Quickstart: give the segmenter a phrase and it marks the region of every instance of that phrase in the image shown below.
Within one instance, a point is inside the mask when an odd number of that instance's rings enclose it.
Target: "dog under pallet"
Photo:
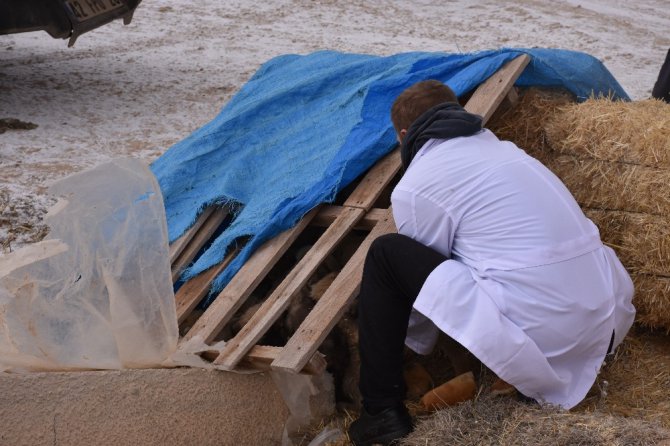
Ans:
[[[209,292],[212,281],[233,259],[240,250],[234,250],[220,263],[183,284],[176,293],[177,316],[183,335],[181,342],[200,340],[210,345],[219,340],[227,341],[221,349],[208,351],[204,356],[220,369],[235,370],[242,367],[261,370],[274,369],[293,373],[320,374],[326,369],[326,362],[319,349],[326,338],[347,311],[359,290],[364,260],[371,243],[379,236],[396,231],[389,205],[390,191],[397,181],[401,166],[399,151],[396,149],[371,168],[345,198],[338,197],[340,205],[321,205],[304,216],[296,226],[268,241],[252,255],[228,284],[212,301],[202,315],[195,309]],[[287,337],[283,346],[258,345],[272,329],[321,266],[335,250],[340,249],[352,233],[360,234],[356,249],[294,332]],[[530,60],[529,56],[521,55],[507,64],[476,89],[465,106],[468,111],[481,115],[485,124],[504,101],[509,106],[516,102],[516,93],[513,85]],[[210,207],[203,212],[191,229],[171,245],[170,253],[174,281],[227,219],[227,209]],[[268,281],[273,282],[270,290],[245,324],[235,333],[230,327],[250,298],[258,299],[259,290],[268,286]],[[309,249],[298,259],[287,258],[301,239],[309,239]],[[281,277],[269,280],[279,269]],[[288,269],[279,267],[287,262],[292,263]]]

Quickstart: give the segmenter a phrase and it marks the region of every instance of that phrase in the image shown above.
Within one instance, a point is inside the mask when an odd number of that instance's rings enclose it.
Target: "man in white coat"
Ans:
[[[350,426],[350,437],[356,445],[387,444],[410,433],[413,424],[404,405],[405,389],[402,374],[403,343],[422,355],[432,351],[440,330],[460,344],[496,374],[527,397],[568,409],[580,403],[593,383],[606,354],[620,343],[632,324],[635,311],[632,305],[633,286],[630,278],[612,250],[602,244],[597,228],[584,214],[564,184],[543,165],[510,142],[498,140],[491,132],[481,127],[481,118],[463,110],[450,88],[437,81],[423,81],[404,91],[396,100],[390,113],[401,145],[401,156],[405,173],[392,194],[393,215],[399,232],[375,240],[366,259],[359,299],[359,326],[361,365],[360,387],[364,406],[361,417]]]

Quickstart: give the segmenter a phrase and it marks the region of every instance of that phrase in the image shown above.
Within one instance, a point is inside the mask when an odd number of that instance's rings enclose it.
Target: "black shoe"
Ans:
[[[363,409],[360,417],[349,426],[349,437],[353,444],[357,446],[369,446],[377,444],[387,445],[408,435],[413,429],[412,420],[405,406],[401,405],[387,409],[375,415],[370,415]]]

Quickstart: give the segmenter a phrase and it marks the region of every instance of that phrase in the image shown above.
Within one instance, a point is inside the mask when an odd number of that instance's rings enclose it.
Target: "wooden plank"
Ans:
[[[342,206],[330,205],[324,205],[312,221],[311,224],[320,227],[327,227],[331,225],[344,209]],[[371,208],[364,216],[354,227],[354,229],[371,231],[376,224],[387,215],[387,209],[375,208]]]
[[[530,61],[530,56],[523,54],[510,61],[483,83],[479,86],[464,108],[469,112],[483,116],[483,125],[485,125],[503,100],[507,95],[516,80]]]
[[[271,370],[271,364],[279,355],[281,353],[282,347],[267,346],[261,346],[255,345],[240,363],[241,366],[248,364],[254,368],[264,370]],[[323,355],[317,352],[316,352],[301,371],[301,373],[312,375],[319,375],[325,371],[326,367],[326,361]]]
[[[172,279],[174,283],[177,280],[185,267],[191,263],[196,255],[223,222],[229,211],[224,208],[216,208],[199,229],[188,244],[183,249],[181,253],[172,265]]]
[[[244,265],[217,297],[184,337],[184,339],[189,339],[195,336],[201,336],[207,344],[211,342],[253,291],[316,214],[319,210],[317,208],[305,215],[295,227],[285,231],[263,245],[246,261]]]
[[[343,206],[355,207],[363,209],[367,211],[371,208],[384,189],[391,181],[399,171],[401,167],[400,151],[396,148],[373,166],[361,181],[345,202]]]
[[[240,250],[234,248],[224,259],[223,261],[189,280],[180,287],[175,296],[178,323],[182,323],[191,312],[205,296],[209,292],[212,282],[229,264]]]
[[[192,226],[179,238],[170,245],[169,250],[170,262],[172,265],[186,246],[215,209],[214,206],[209,206],[203,211]]]
[[[273,361],[272,368],[290,371],[296,373],[304,367],[317,350],[319,346],[340,318],[359,291],[364,261],[371,243],[379,236],[397,231],[389,209],[386,218],[379,222],[366,238],[326,292],[320,299],[296,332],[287,343],[277,359]]]
[[[267,371],[271,370],[271,362],[280,354],[282,347],[255,345],[240,363],[240,367],[253,369],[263,371]],[[308,375],[319,375],[325,371],[327,364],[323,355],[317,352],[308,362],[300,372]],[[218,356],[219,352],[215,350],[202,352],[203,357],[211,362],[215,360]]]
[[[302,288],[317,268],[343,238],[349,233],[356,223],[366,212],[362,209],[345,207],[342,212],[334,222],[288,274],[235,337],[227,342],[215,363],[225,369],[232,370],[246,354],[270,328],[288,306],[291,300]]]

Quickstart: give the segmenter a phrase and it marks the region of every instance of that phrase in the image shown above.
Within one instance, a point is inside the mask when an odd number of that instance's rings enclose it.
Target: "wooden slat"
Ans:
[[[204,210],[197,219],[195,223],[179,238],[170,245],[169,249],[170,263],[173,264],[183,250],[200,228],[213,212],[215,208],[214,206],[210,206]]]
[[[530,61],[530,56],[523,54],[510,61],[483,83],[479,86],[466,105],[465,109],[470,112],[479,115],[483,117],[484,126],[507,95],[516,80]]]
[[[342,206],[330,205],[323,205],[320,210],[311,223],[312,225],[320,227],[327,227],[332,224],[344,209]],[[364,216],[354,227],[354,229],[361,230],[365,230],[369,231],[373,229],[376,224],[387,215],[387,209],[375,208],[371,208]]]
[[[195,336],[202,336],[207,344],[212,341],[274,265],[290,246],[318,211],[317,207],[305,216],[296,226],[286,231],[265,243],[246,261],[244,265],[217,297],[184,337],[184,339],[189,339]]]
[[[227,209],[223,208],[216,208],[205,222],[199,229],[172,265],[172,278],[173,282],[177,280],[181,274],[183,269],[192,262],[195,256],[216,231],[223,222],[228,213]]]
[[[317,350],[319,346],[340,318],[359,291],[364,261],[371,243],[379,236],[397,231],[389,210],[385,219],[381,220],[369,234],[348,262],[332,284],[320,299],[281,352],[278,358],[273,361],[272,368],[286,370],[296,373],[300,372]]]
[[[269,370],[271,367],[271,363],[281,354],[282,347],[264,346],[255,345],[245,358],[240,363],[240,365],[244,365],[248,364],[258,369],[265,370]],[[306,364],[301,372],[305,374],[314,375],[318,375],[324,372],[326,368],[326,361],[320,353],[316,352]]]
[[[225,257],[223,261],[203,272],[197,276],[189,280],[180,287],[175,296],[178,323],[181,323],[191,312],[209,291],[213,280],[226,268],[238,252],[238,249],[234,249]]]
[[[246,354],[270,328],[288,306],[291,300],[301,289],[317,268],[336,246],[353,228],[356,223],[366,212],[362,209],[345,207],[335,222],[331,225],[265,301],[239,333],[232,339],[227,342],[215,364],[219,365],[225,369],[232,370]]]
[[[386,187],[400,170],[401,166],[400,149],[395,149],[374,165],[361,181],[345,202],[344,206],[356,207],[366,210],[370,209]]]
[[[255,345],[239,364],[241,368],[250,368],[262,371],[267,371],[271,370],[271,363],[280,354],[282,347]],[[325,371],[327,364],[323,355],[317,352],[308,362],[300,373],[310,375],[319,375]],[[219,352],[215,350],[206,351],[201,354],[204,358],[210,361],[214,361],[218,356]]]

